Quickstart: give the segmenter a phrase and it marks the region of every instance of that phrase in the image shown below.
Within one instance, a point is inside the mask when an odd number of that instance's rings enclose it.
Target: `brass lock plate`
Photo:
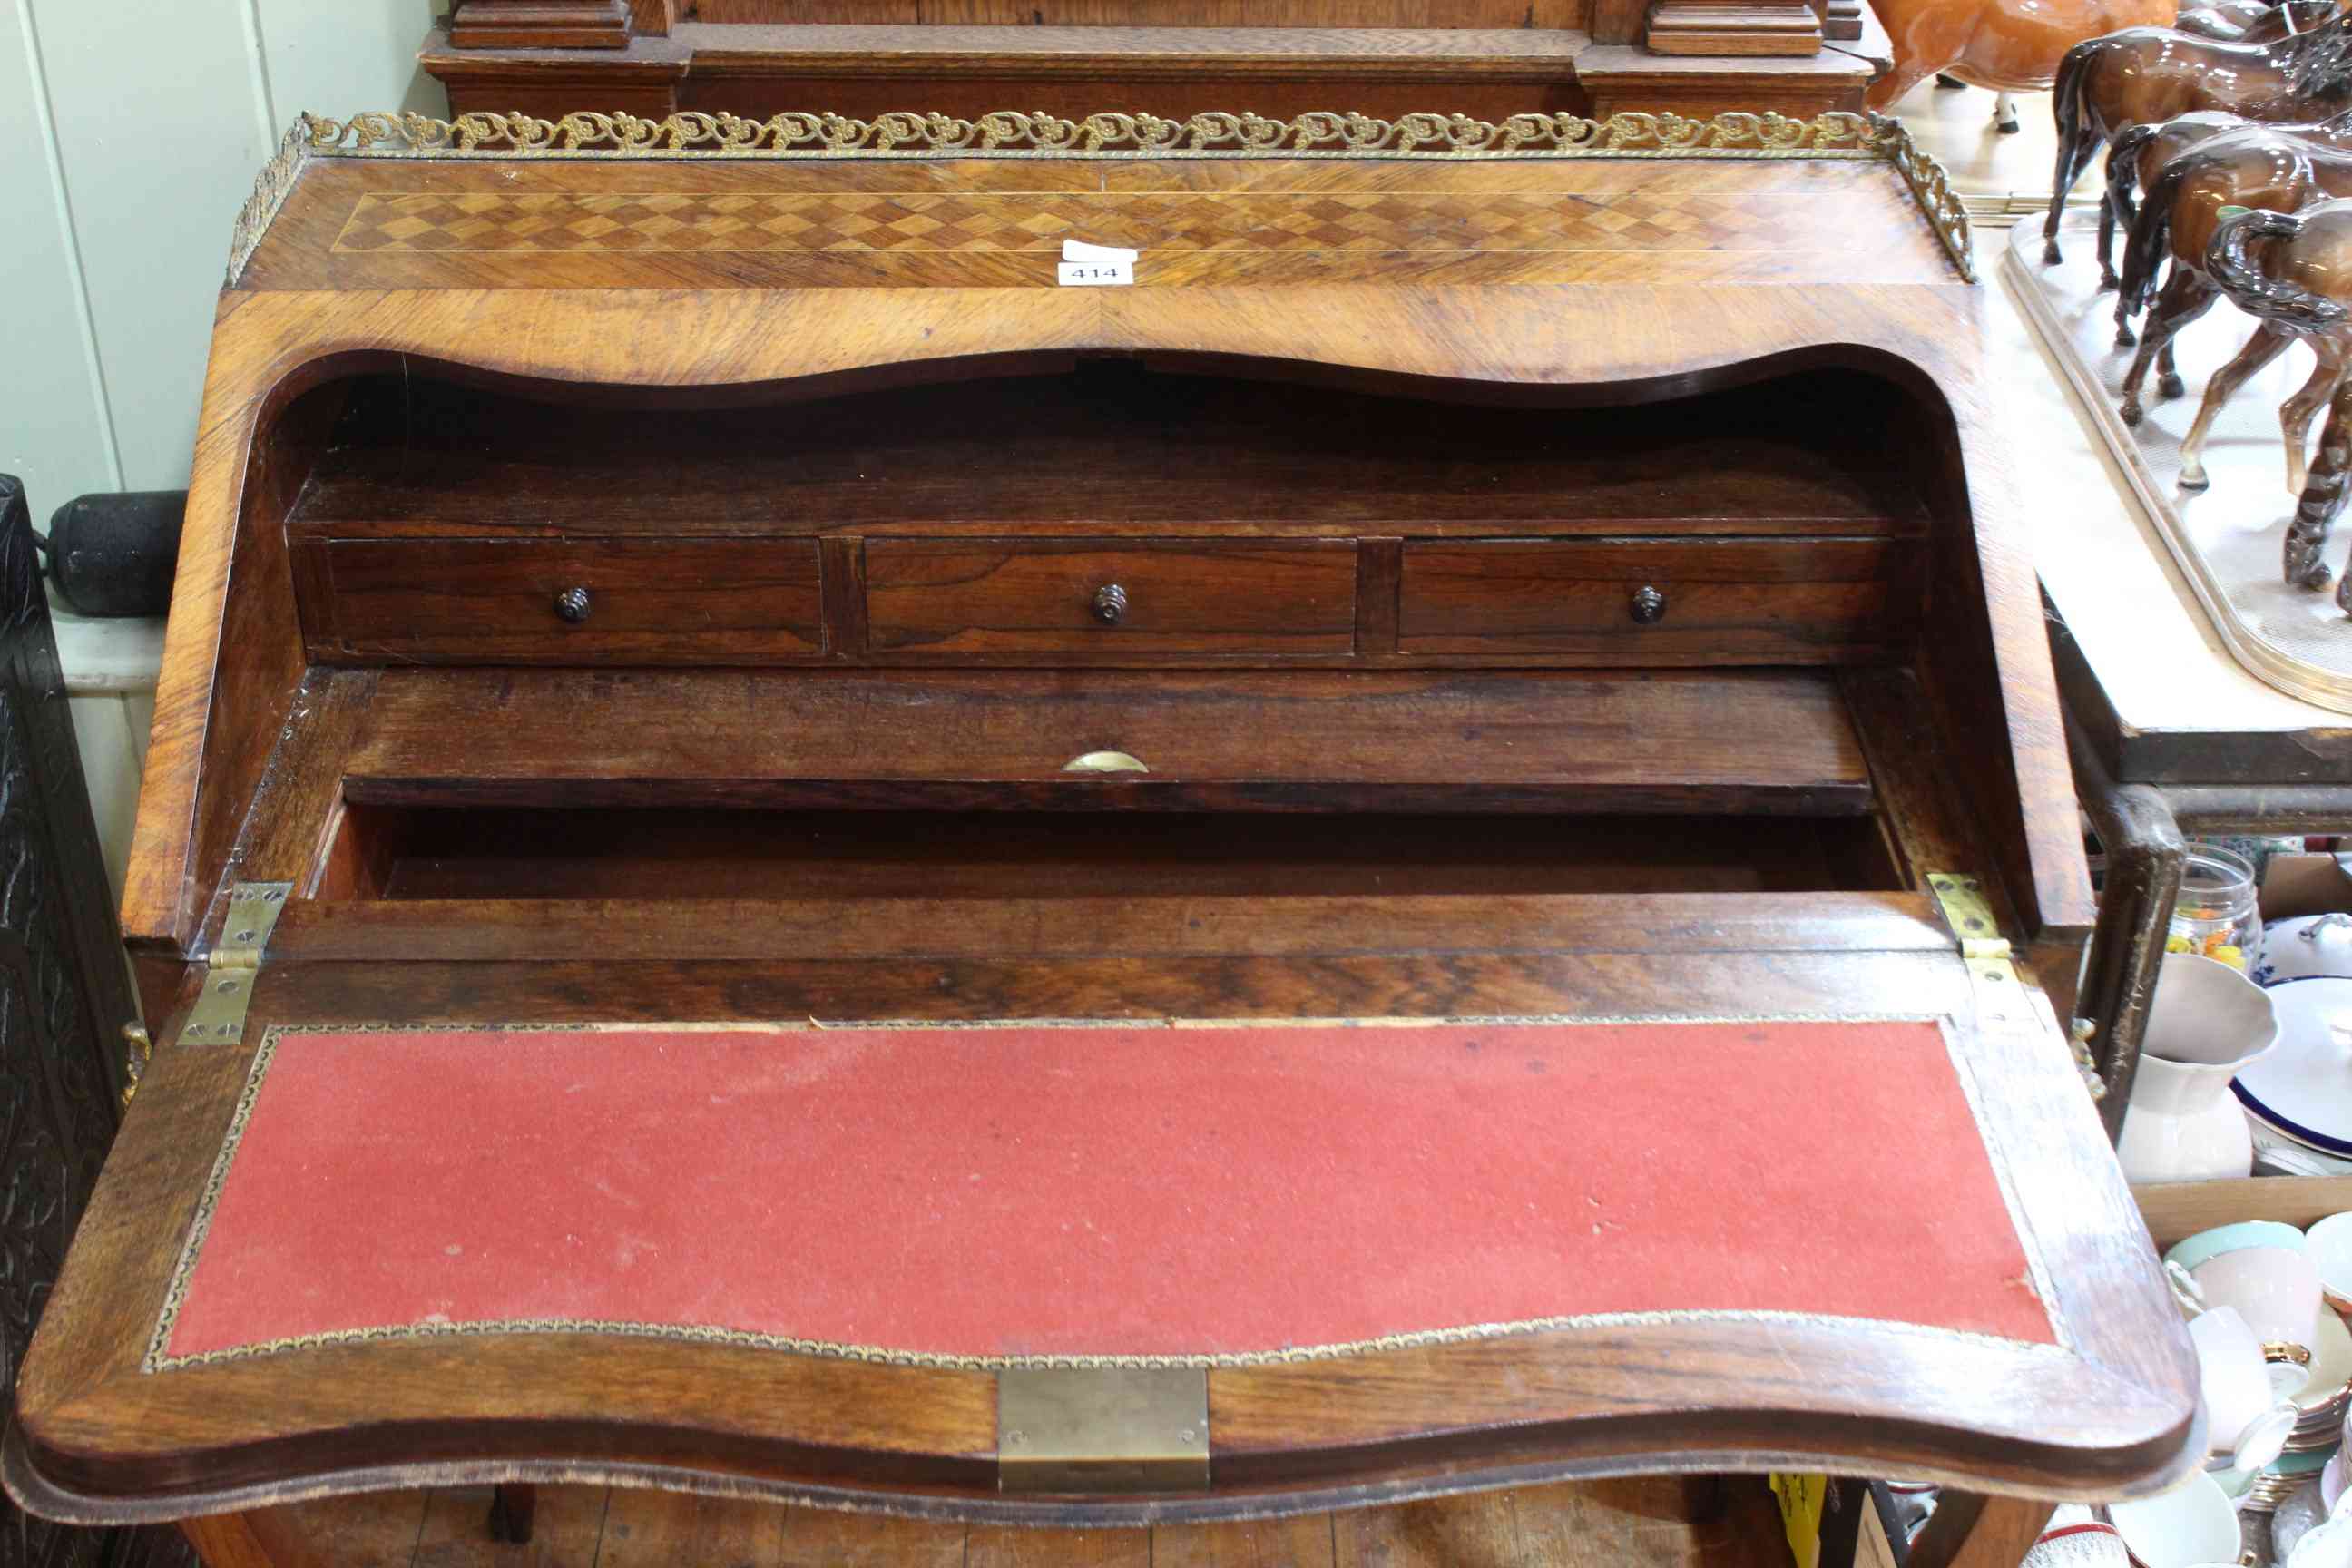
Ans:
[[[1009,1493],[1126,1493],[1205,1489],[1209,1483],[1208,1384],[1204,1368],[1010,1368],[998,1373],[998,1444],[1000,1490]]]

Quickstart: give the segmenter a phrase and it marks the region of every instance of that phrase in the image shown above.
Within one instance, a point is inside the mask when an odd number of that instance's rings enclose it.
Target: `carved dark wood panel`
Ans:
[[[18,481],[0,474],[0,1381],[13,1393],[14,1376],[116,1128],[121,1089],[121,1027],[138,1016],[123,962],[35,553],[28,510]],[[175,1531],[77,1531],[28,1518],[0,1500],[0,1568],[142,1568],[194,1562]]]

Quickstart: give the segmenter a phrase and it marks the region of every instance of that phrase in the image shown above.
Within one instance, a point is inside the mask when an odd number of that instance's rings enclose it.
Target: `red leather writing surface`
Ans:
[[[2047,1342],[2052,1329],[1940,1031],[1930,1023],[1528,1025],[281,1031],[273,1038],[163,1348],[169,1360],[354,1329],[558,1319],[711,1328],[928,1355],[1248,1354],[1433,1330],[1611,1312],[1746,1309],[1897,1320]]]

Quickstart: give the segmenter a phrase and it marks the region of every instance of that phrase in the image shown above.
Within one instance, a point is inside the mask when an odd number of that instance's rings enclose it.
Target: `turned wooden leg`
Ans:
[[[493,1487],[489,1515],[489,1529],[494,1540],[511,1544],[528,1544],[531,1540],[535,1518],[537,1485],[529,1483],[502,1483]]]
[[[183,1521],[178,1527],[207,1568],[281,1568],[252,1529],[247,1515],[235,1513]]]
[[[1940,1495],[1937,1509],[1909,1550],[1908,1568],[2016,1568],[2043,1530],[2055,1508],[2053,1503],[1965,1493],[1946,1489]]]

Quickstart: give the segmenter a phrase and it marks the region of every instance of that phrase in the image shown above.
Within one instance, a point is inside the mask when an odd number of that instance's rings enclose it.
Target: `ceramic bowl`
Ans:
[[[2305,1252],[2304,1234],[2294,1226],[2274,1222],[2252,1221],[2212,1228],[2185,1238],[2165,1253],[2165,1260],[2189,1272],[2209,1308],[2233,1307],[2262,1343],[2300,1346],[2307,1352],[2315,1342],[2322,1300],[2319,1274]]]
[[[2352,1158],[2352,979],[2322,976],[2281,981],[2263,992],[2275,1009],[2278,1032],[2275,1047],[2237,1071],[2232,1088],[2250,1113],[2295,1142],[2339,1158]]]
[[[2262,958],[2252,973],[2258,984],[2267,986],[2282,981],[2318,976],[2352,977],[2352,915],[2334,913],[2274,921],[2266,925]]]
[[[2112,1522],[2132,1556],[2149,1568],[2193,1568],[2236,1563],[2242,1546],[2236,1509],[2213,1478],[2201,1471],[2192,1474],[2186,1483],[2154,1497],[2116,1503],[2108,1510]]]
[[[2334,1155],[2296,1141],[2292,1136],[2266,1122],[2250,1108],[2245,1110],[2252,1136],[2254,1175],[2324,1176],[2352,1175],[2352,1159]]]

